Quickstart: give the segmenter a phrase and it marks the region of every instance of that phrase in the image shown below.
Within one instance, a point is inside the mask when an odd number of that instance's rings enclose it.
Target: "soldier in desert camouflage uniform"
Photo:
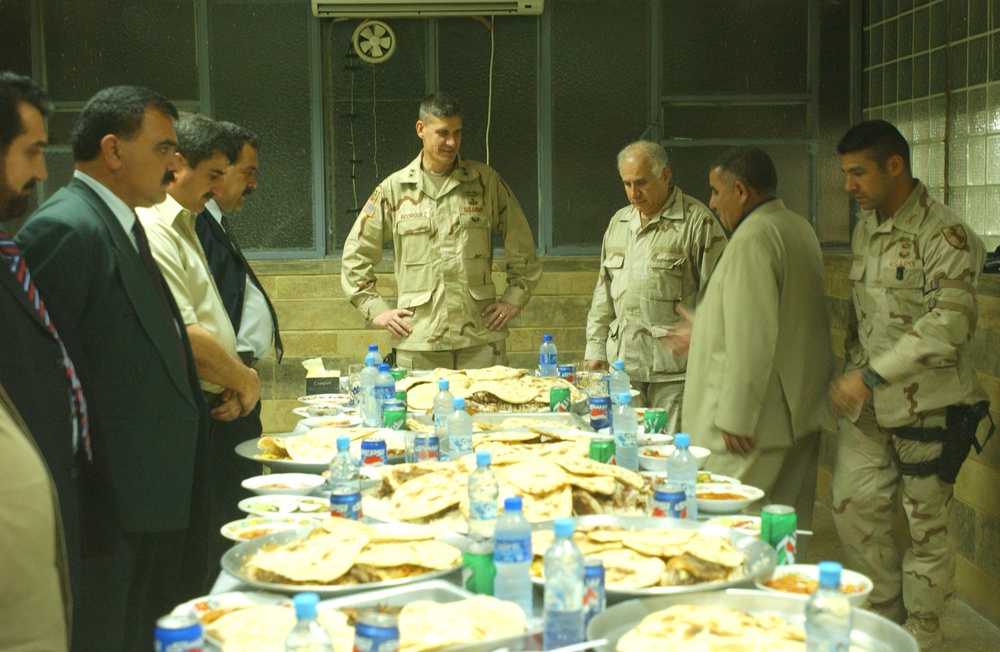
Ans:
[[[847,371],[830,387],[831,406],[840,415],[837,452],[832,489],[834,519],[845,548],[848,566],[871,576],[876,585],[869,599],[870,609],[906,625],[925,651],[942,640],[938,619],[953,588],[955,549],[949,538],[947,510],[955,479],[985,407],[986,394],[977,379],[966,349],[975,329],[977,314],[976,285],[986,256],[983,242],[946,206],[929,197],[926,187],[911,175],[908,143],[892,125],[881,120],[860,123],[847,132],[838,146],[847,180],[845,188],[863,209],[851,240],[854,259],[850,272],[854,305],[846,340]],[[901,559],[893,541],[891,529],[896,487],[900,487],[912,541]],[[981,410],[976,417],[969,416],[973,405]]]
[[[609,361],[622,360],[635,388],[639,390],[641,404],[667,409],[671,434],[679,428],[687,353],[675,355],[659,339],[682,320],[677,311],[678,304],[693,308],[726,244],[726,233],[707,207],[671,183],[671,172],[666,152],[660,145],[649,141],[636,141],[625,147],[618,155],[618,166],[630,203],[612,217],[603,241],[600,271],[587,322],[587,342],[585,354],[588,370],[607,369]]]
[[[409,166],[392,174],[377,187],[357,219],[344,245],[341,280],[345,294],[366,319],[391,333],[399,366],[415,369],[444,368],[474,368],[506,363],[506,326],[519,314],[541,276],[541,265],[536,259],[532,234],[514,194],[491,167],[459,157],[463,117],[456,99],[442,92],[423,99],[416,128],[424,149]],[[376,293],[375,265],[381,260],[383,244],[392,241],[398,298],[395,309]],[[498,301],[492,277],[494,233],[503,239],[508,287]]]

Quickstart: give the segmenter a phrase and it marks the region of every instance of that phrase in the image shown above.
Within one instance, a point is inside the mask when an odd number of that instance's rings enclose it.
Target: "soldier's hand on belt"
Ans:
[[[235,394],[232,390],[226,389],[220,396],[218,404],[211,411],[211,417],[216,420],[226,422],[232,421],[241,416],[242,409],[240,403]]]
[[[384,311],[375,317],[372,321],[374,325],[390,332],[393,336],[401,338],[408,336],[412,331],[412,327],[402,318],[413,316],[413,312],[406,309],[397,308]]]
[[[585,360],[587,371],[599,371],[608,369],[608,365],[606,361],[600,360]]]
[[[693,315],[688,312],[683,306],[678,303],[676,307],[678,315],[684,320],[669,328],[668,334],[659,338],[660,342],[669,348],[674,355],[682,355],[688,352],[690,346],[690,342],[693,319]]]
[[[513,304],[503,301],[498,301],[487,306],[481,315],[487,318],[485,325],[488,330],[499,331],[520,313],[520,308]]]
[[[832,383],[829,392],[829,401],[831,409],[835,414],[842,416],[849,416],[859,414],[862,406],[872,400],[872,390],[865,384],[861,370],[856,369],[843,374]]]
[[[728,451],[733,454],[745,456],[751,452],[755,445],[755,439],[752,437],[748,437],[731,434],[723,431],[722,436]]]

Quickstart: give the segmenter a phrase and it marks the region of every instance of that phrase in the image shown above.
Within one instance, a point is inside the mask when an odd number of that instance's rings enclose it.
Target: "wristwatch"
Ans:
[[[869,365],[867,365],[861,369],[864,384],[870,389],[873,390],[886,384],[885,380]]]

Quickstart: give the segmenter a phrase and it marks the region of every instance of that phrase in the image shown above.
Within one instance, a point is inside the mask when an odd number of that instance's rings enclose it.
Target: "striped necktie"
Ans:
[[[77,430],[88,461],[92,461],[92,454],[89,435],[89,426],[86,401],[74,366],[41,298],[33,282],[21,251],[5,231],[0,228],[0,253],[6,258],[11,271],[25,292],[29,301],[34,307],[40,318],[60,347],[64,367],[69,387],[69,398],[72,410],[77,423]]]

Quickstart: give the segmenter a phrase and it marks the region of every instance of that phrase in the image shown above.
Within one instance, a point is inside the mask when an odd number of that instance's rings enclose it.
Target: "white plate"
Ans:
[[[308,430],[319,427],[352,427],[360,425],[362,420],[359,416],[342,413],[334,416],[307,417],[298,422]]]
[[[725,483],[706,483],[697,486],[698,497],[697,501],[699,513],[722,514],[736,514],[764,496],[763,490],[744,484],[736,485]],[[700,497],[707,493],[727,493],[738,494],[744,497],[738,499],[707,499]]]
[[[274,473],[263,475],[255,476],[242,481],[241,486],[259,495],[287,494],[294,495],[309,495],[324,483],[324,479],[320,475],[301,473]]]
[[[761,519],[759,516],[747,515],[720,515],[709,519],[707,523],[718,525],[722,527],[731,528],[741,532],[749,534],[753,536],[759,536]]]
[[[327,501],[319,497],[314,497],[287,495],[262,495],[243,499],[238,504],[239,509],[249,514],[261,516],[325,516],[329,506]]]
[[[818,581],[819,573],[818,566],[814,564],[793,564],[778,566],[772,571],[758,578],[755,582],[756,587],[762,590],[783,595],[806,595],[808,594],[785,591],[767,586],[766,582],[778,577],[789,574],[796,574],[803,578]],[[865,600],[871,592],[873,588],[872,580],[863,574],[844,568],[841,575],[841,586],[850,585],[863,588],[858,591],[852,591],[845,594],[852,606],[859,607]]]
[[[230,592],[204,596],[190,600],[179,605],[172,610],[172,615],[195,615],[203,625],[213,622],[227,613],[241,608],[266,605],[282,605],[292,608],[292,599],[288,596],[258,591],[246,591],[242,592]],[[221,643],[209,638],[214,645],[221,647]]]
[[[225,538],[235,541],[248,541],[267,534],[303,528],[315,528],[321,524],[320,518],[294,517],[264,517],[256,516],[229,522],[220,528],[220,532]]]
[[[667,468],[667,461],[669,457],[673,452],[675,448],[672,444],[667,445],[647,446],[639,446],[639,468],[650,471],[666,472]],[[708,458],[711,454],[711,451],[705,448],[697,446],[690,446],[689,449],[696,459],[698,468],[703,468]],[[658,453],[661,455],[653,456],[645,453],[650,450]]]
[[[348,394],[336,393],[338,394],[321,394],[302,396],[297,399],[308,406],[327,405],[346,405],[351,403],[351,396]]]

